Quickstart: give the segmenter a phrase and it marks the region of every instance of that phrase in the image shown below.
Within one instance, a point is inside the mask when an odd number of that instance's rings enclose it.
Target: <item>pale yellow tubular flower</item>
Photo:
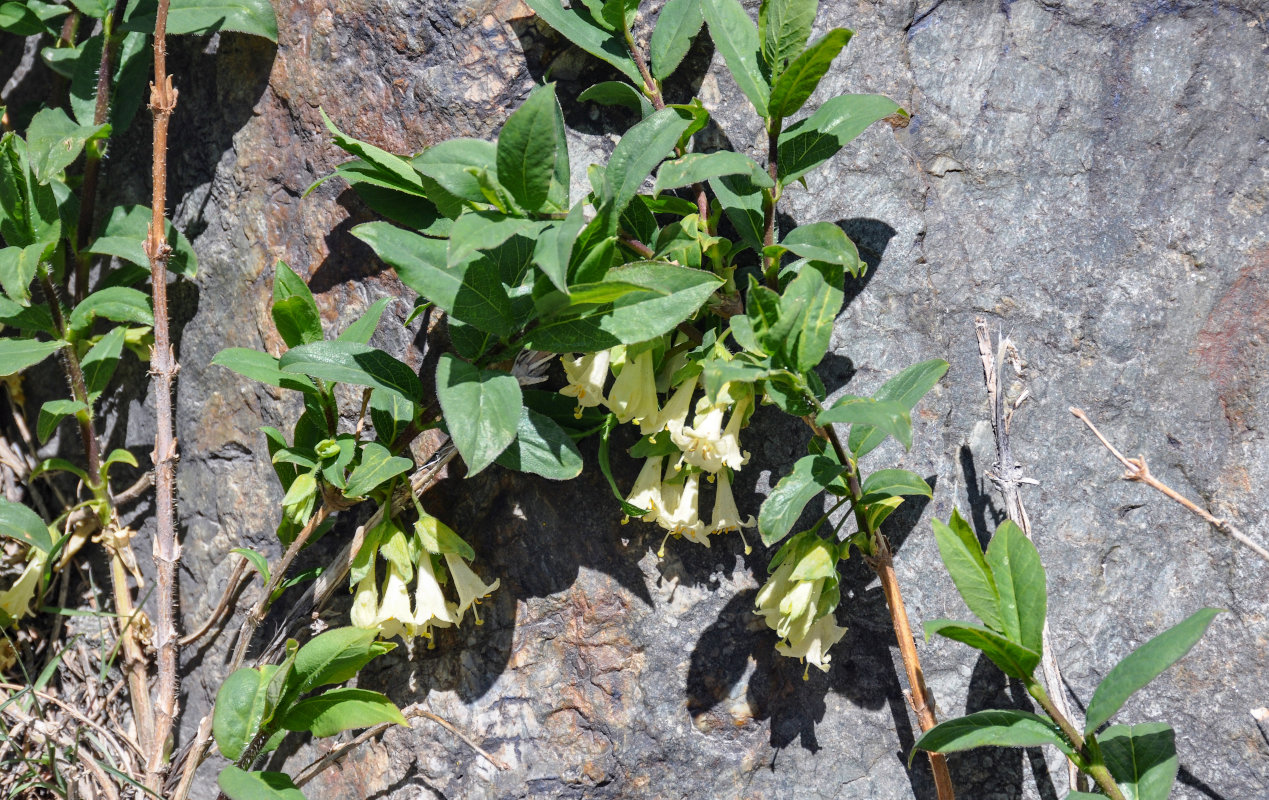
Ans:
[[[824,583],[824,578],[811,581],[797,581],[781,601],[779,607],[781,618],[776,628],[777,635],[790,640],[800,639],[810,628],[815,619],[819,597]]]
[[[774,630],[777,626],[777,620],[781,616],[780,607],[781,601],[793,584],[789,577],[796,565],[786,558],[777,568],[760,589],[755,600],[755,612],[763,617],[768,627]]]
[[[373,556],[371,560],[368,571],[357,585],[353,602],[350,612],[350,619],[352,626],[360,628],[378,628],[376,619],[379,600],[375,563],[377,556]]]
[[[731,414],[719,444],[716,449],[723,464],[733,470],[740,470],[742,466],[748,463],[750,456],[749,452],[741,450],[739,440],[739,432],[746,413],[752,402],[752,394],[745,394],[732,407]]]
[[[644,521],[651,523],[656,521],[664,506],[662,494],[662,481],[664,456],[656,456],[647,459],[626,502],[648,511],[640,518]]]
[[[414,624],[410,632],[412,636],[421,635],[431,639],[431,627],[448,627],[458,622],[453,606],[446,601],[441,587],[435,575],[431,556],[425,551],[416,565],[416,586],[414,598]]]
[[[455,613],[460,623],[467,609],[471,608],[477,625],[483,624],[475,607],[481,598],[486,597],[499,587],[500,580],[496,579],[487,586],[459,555],[446,552],[444,556],[453,585],[459,596],[459,603]]]
[[[7,590],[0,594],[0,609],[15,621],[31,613],[29,607],[38,590],[40,578],[47,559],[47,554],[40,550],[32,548],[29,560],[24,570],[15,583]]]
[[[731,486],[731,480],[728,471],[724,470],[718,473],[716,484],[715,502],[713,507],[711,531],[715,533],[737,531],[743,528],[752,527],[757,523],[752,515],[743,520],[737,508]]]
[[[607,405],[621,423],[633,422],[647,428],[643,433],[650,433],[659,412],[651,350],[646,350],[632,359],[628,358],[621,372],[617,377],[608,396]]]
[[[691,398],[695,391],[698,380],[695,375],[679,385],[657,417],[655,423],[655,432],[653,438],[662,431],[670,431],[672,436],[675,432],[682,432],[688,414],[691,409]]]
[[[380,628],[380,634],[384,639],[400,635],[403,641],[413,636],[411,632],[415,627],[416,623],[406,582],[395,564],[389,562],[387,575],[383,588],[382,598],[376,616],[376,622]]]
[[[836,625],[834,613],[830,612],[821,617],[812,624],[806,634],[798,640],[787,643],[779,642],[776,646],[777,652],[785,656],[803,659],[807,664],[807,668],[804,672],[804,681],[809,675],[809,666],[813,665],[825,673],[829,670],[831,658],[827,651],[842,638],[847,629]]]
[[[683,534],[686,530],[696,527],[699,522],[698,502],[699,498],[699,472],[688,475],[681,483],[666,485],[663,489],[663,498],[665,505],[657,520],[660,525],[675,534]]]
[[[578,404],[575,415],[580,418],[583,408],[596,406],[604,402],[603,388],[607,378],[611,354],[607,349],[598,353],[586,354],[574,359],[561,356],[561,362],[564,368],[568,382],[567,386],[560,390],[561,394],[578,398]]]

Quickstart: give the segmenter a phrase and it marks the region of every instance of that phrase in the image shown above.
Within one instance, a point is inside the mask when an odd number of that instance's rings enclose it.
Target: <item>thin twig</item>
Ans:
[[[181,647],[186,647],[198,641],[212,629],[228,608],[232,598],[240,588],[248,560],[244,557],[240,556],[229,579],[224,592],[217,605],[204,624],[195,631],[181,638],[180,643]],[[248,581],[251,575],[247,575]]]
[[[296,787],[303,787],[323,771],[348,753],[367,741],[381,734],[398,723],[382,723],[364,731],[348,742],[341,745],[312,762],[300,771],[294,781]],[[429,719],[444,727],[464,742],[474,751],[501,771],[508,771],[510,766],[488,753],[457,728],[439,716],[415,706],[402,709],[402,714],[408,719],[419,717]]]
[[[154,484],[154,477],[153,473],[147,471],[140,476],[136,482],[121,492],[113,496],[113,501],[116,508],[129,504],[141,498]]]
[[[1126,472],[1121,476],[1122,480],[1141,482],[1155,489],[1183,506],[1207,522],[1219,531],[1232,538],[1249,548],[1263,559],[1269,562],[1269,551],[1250,538],[1228,520],[1216,517],[1180,494],[1153,476],[1149,469],[1143,456],[1139,455],[1135,458],[1127,458],[1106,439],[1081,409],[1070,407],[1070,412],[1083,421],[1104,446],[1126,467]]]
[[[283,579],[290,565],[316,529],[324,522],[332,511],[330,504],[324,503],[310,518],[290,545],[276,567],[272,569],[269,580],[256,603],[247,613],[242,624],[234,654],[229,667],[229,673],[235,670],[242,664],[255,632],[265,617],[272,602],[272,595]]]
[[[153,187],[152,216],[145,249],[150,262],[154,320],[154,344],[151,358],[156,414],[156,434],[154,455],[156,494],[156,527],[153,556],[156,570],[158,612],[155,633],[157,649],[157,694],[154,706],[154,739],[150,741],[145,786],[156,792],[162,788],[168,767],[167,745],[178,711],[179,669],[179,641],[176,625],[176,578],[181,549],[176,537],[174,500],[177,456],[177,442],[173,434],[172,386],[179,369],[170,339],[167,297],[167,265],[171,252],[166,235],[167,142],[169,122],[179,96],[166,69],[166,26],[170,0],[158,0],[154,37],[154,80],[151,84],[150,107],[153,118],[152,183]]]
[[[999,335],[997,350],[993,353],[990,334],[984,319],[977,319],[975,327],[984,374],[997,452],[997,462],[988,476],[1000,491],[1004,499],[1007,516],[1021,529],[1028,540],[1032,540],[1031,523],[1021,497],[1021,485],[1036,482],[1023,477],[1023,469],[1013,458],[1010,439],[1010,425],[1013,413],[1021,403],[1025,393],[1006,407],[1003,379],[1003,368],[1009,352],[1013,350],[1012,341]],[[1064,691],[1064,682],[1052,648],[1048,621],[1046,617],[1042,630],[1041,666],[1051,702],[1065,719],[1074,719]],[[1068,757],[1067,764],[1068,787],[1073,791],[1086,791],[1086,785],[1079,768]]]

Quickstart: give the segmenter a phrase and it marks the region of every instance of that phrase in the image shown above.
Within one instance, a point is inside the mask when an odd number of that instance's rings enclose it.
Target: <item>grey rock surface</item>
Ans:
[[[1015,452],[1040,487],[1025,490],[1049,581],[1053,642],[1075,700],[1085,704],[1105,671],[1134,647],[1203,606],[1227,608],[1188,658],[1127,705],[1121,719],[1172,723],[1183,769],[1177,798],[1251,800],[1269,796],[1269,745],[1248,712],[1269,703],[1269,566],[1144,487],[1118,481],[1119,467],[1066,410],[1081,405],[1127,454],[1143,453],[1159,478],[1265,541],[1269,458],[1265,393],[1269,386],[1269,40],[1266,2],[966,1],[824,3],[816,31],[845,25],[857,35],[811,104],[841,92],[884,92],[913,112],[907,130],[878,125],[787,197],[785,223],[839,220],[873,267],[851,292],[822,375],[830,388],[865,394],[906,364],[938,356],[952,362],[951,372],[918,409],[912,452],[884,446],[865,466],[904,466],[935,482],[934,501],[905,509],[886,529],[898,548],[897,569],[914,622],[966,615],[938,558],[928,520],[961,508],[985,535],[1002,517],[987,473],[995,459],[972,324],[981,315],[1013,336],[1027,362],[1023,380],[1032,395],[1014,422]],[[749,612],[767,560],[726,539],[708,550],[677,542],[657,561],[658,531],[620,522],[605,483],[593,474],[565,486],[497,472],[446,484],[431,501],[478,548],[481,573],[502,579],[481,627],[446,633],[435,650],[394,651],[361,678],[403,704],[421,701],[512,767],[501,773],[443,729],[422,721],[365,745],[307,787],[310,798],[933,798],[925,764],[904,768],[914,729],[881,592],[863,564],[848,564],[838,621],[850,628],[825,676],[774,655],[775,637]],[[514,0],[278,2],[279,47],[228,34],[172,46],[181,104],[175,119],[172,201],[202,260],[197,293],[180,294],[180,506],[184,528],[183,616],[189,629],[215,606],[239,544],[274,552],[278,493],[257,427],[293,420],[294,402],[207,363],[222,346],[279,347],[266,307],[274,259],[283,258],[310,280],[332,331],[380,296],[396,296],[389,321],[406,318],[410,295],[347,230],[370,216],[352,194],[330,182],[306,198],[302,192],[341,159],[320,124],[319,106],[351,134],[403,153],[458,135],[488,137],[549,66],[567,99],[608,72],[569,49]],[[1064,797],[1062,764],[1052,754],[996,750],[951,759],[962,798]],[[1024,700],[995,669],[955,642],[917,642],[943,717]],[[717,120],[713,141],[756,154],[761,130],[716,55],[700,47],[686,69]],[[804,431],[769,414],[747,432],[753,459],[736,486],[749,511],[803,449]],[[232,641],[186,652],[184,738],[210,706]],[[606,149],[627,120],[575,104],[567,110],[577,160]],[[375,343],[419,365],[425,336],[385,323]],[[147,403],[126,417],[127,441],[148,443]],[[296,770],[317,753],[307,744],[269,761]],[[199,797],[214,797],[215,759],[201,773]]]

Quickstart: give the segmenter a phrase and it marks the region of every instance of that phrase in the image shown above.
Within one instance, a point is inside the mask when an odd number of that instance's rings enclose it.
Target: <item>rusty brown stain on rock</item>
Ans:
[[[1269,348],[1265,347],[1269,334],[1269,248],[1251,253],[1248,265],[1241,269],[1235,281],[1216,304],[1198,335],[1195,352],[1201,367],[1216,385],[1221,403],[1228,421],[1235,429],[1246,430],[1258,401],[1258,390],[1269,368]]]

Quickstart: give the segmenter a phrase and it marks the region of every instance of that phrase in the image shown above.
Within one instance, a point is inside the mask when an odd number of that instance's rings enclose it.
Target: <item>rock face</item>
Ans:
[[[900,578],[913,622],[966,615],[939,560],[928,521],[959,507],[986,536],[1003,515],[987,473],[995,460],[973,327],[978,315],[1014,336],[1026,361],[1027,401],[1013,423],[1015,453],[1040,486],[1024,490],[1049,578],[1052,637],[1071,692],[1083,704],[1110,666],[1148,638],[1205,605],[1226,609],[1191,655],[1126,706],[1122,720],[1174,724],[1182,771],[1175,797],[1238,800],[1269,796],[1269,745],[1248,712],[1269,702],[1269,566],[1142,485],[1118,482],[1119,467],[1066,410],[1082,405],[1127,454],[1143,453],[1159,478],[1265,540],[1269,366],[1269,80],[1265,2],[910,1],[824,3],[816,28],[851,27],[857,35],[811,104],[843,91],[888,93],[913,113],[906,131],[876,125],[787,199],[784,222],[839,220],[872,265],[840,319],[824,382],[862,395],[910,362],[942,356],[953,368],[917,411],[913,450],[879,449],[865,467],[904,466],[932,479],[935,499],[890,523]],[[826,676],[774,655],[774,638],[750,612],[767,558],[745,557],[736,539],[708,549],[675,542],[658,562],[656,529],[622,525],[603,479],[591,474],[564,486],[497,471],[445,485],[428,501],[478,549],[481,574],[502,579],[479,627],[447,632],[435,650],[395,651],[363,676],[362,684],[442,715],[510,767],[500,772],[441,727],[422,721],[362,746],[306,788],[310,798],[933,798],[926,765],[904,768],[914,732],[881,592],[862,563],[847,568],[838,622],[849,627]],[[173,138],[173,203],[202,260],[197,292],[180,293],[180,497],[184,528],[183,610],[188,630],[214,607],[240,544],[274,552],[278,493],[257,426],[294,420],[294,402],[207,363],[222,346],[278,347],[267,307],[273,262],[280,257],[309,279],[333,331],[380,296],[398,296],[375,343],[419,365],[424,337],[402,329],[410,294],[347,230],[370,214],[335,181],[301,195],[342,158],[322,128],[319,106],[350,134],[402,153],[458,135],[488,137],[548,68],[561,85],[578,158],[612,145],[605,135],[631,122],[574,102],[579,91],[608,73],[535,21],[517,0],[277,1],[281,41],[276,49],[237,35],[174,43],[171,69],[181,91]],[[1063,768],[1052,752],[994,750],[951,759],[962,798],[1064,797]],[[917,642],[943,719],[986,707],[1025,705],[1025,694],[962,645]],[[760,128],[715,54],[699,46],[686,70],[717,119],[710,136],[757,155]],[[736,485],[754,513],[773,475],[803,453],[803,430],[761,415],[747,435],[753,458]],[[189,737],[223,676],[227,641],[186,653],[184,738]],[[316,755],[310,745],[282,750],[269,764],[296,770]],[[131,411],[128,442],[149,442],[145,408]],[[213,797],[216,760],[203,767],[200,796]],[[145,195],[118,169],[118,193]]]

